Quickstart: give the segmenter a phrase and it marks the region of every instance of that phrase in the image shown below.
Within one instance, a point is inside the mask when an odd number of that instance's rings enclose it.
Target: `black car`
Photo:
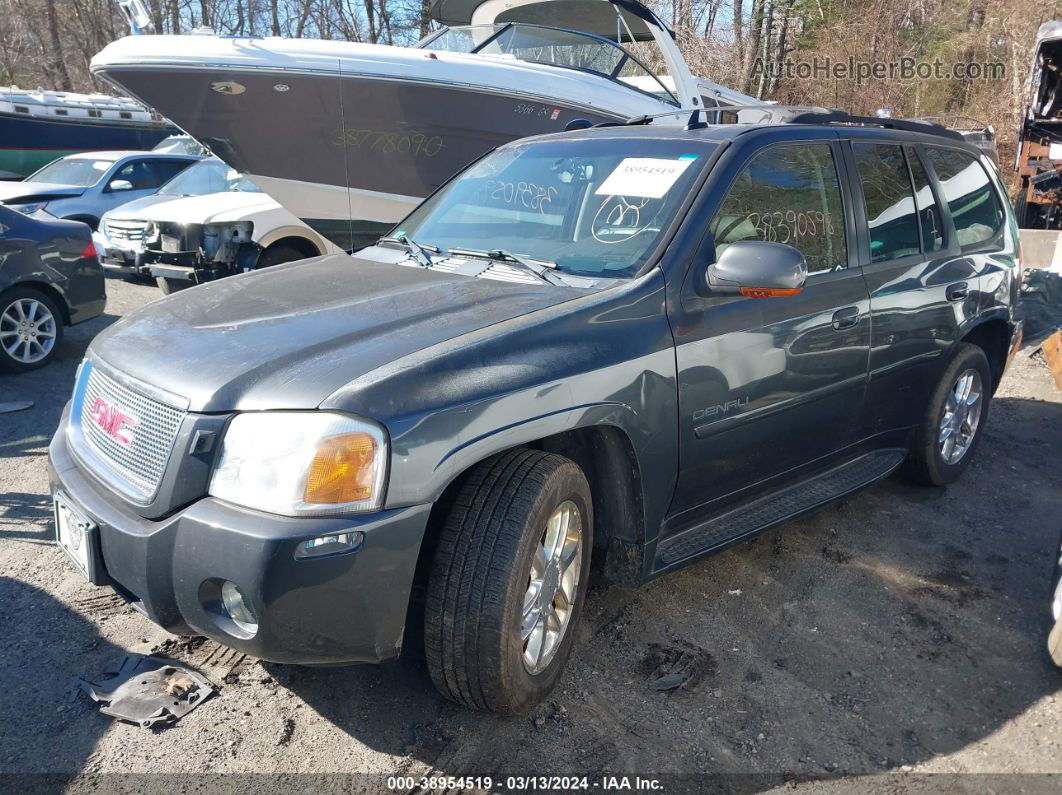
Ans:
[[[423,598],[423,642],[432,679],[445,695],[474,709],[521,712],[544,698],[560,677],[586,597],[592,551],[610,580],[639,585],[866,486],[902,467],[915,482],[942,487],[962,475],[981,442],[993,394],[1021,337],[1017,227],[995,165],[959,135],[931,125],[812,114],[796,124],[668,127],[634,124],[528,139],[505,145],[455,177],[373,247],[226,279],[169,297],[108,328],[93,341],[49,453],[60,544],[90,582],[111,586],[172,632],[201,634],[266,660],[305,664],[384,661],[398,656],[412,599]]]
[[[104,311],[106,300],[103,271],[97,257],[89,226],[80,222],[54,219],[39,211],[30,217],[0,205],[0,372],[18,373],[44,366],[53,358],[62,340],[64,327],[96,317]]]

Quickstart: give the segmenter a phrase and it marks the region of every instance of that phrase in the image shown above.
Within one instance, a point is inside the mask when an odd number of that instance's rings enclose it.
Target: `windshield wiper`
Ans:
[[[393,237],[387,236],[380,238],[379,242],[389,242],[396,243],[405,247],[416,261],[423,267],[428,268],[432,267],[433,262],[424,247],[417,243],[411,238],[404,234]],[[435,249],[437,253],[439,249]]]
[[[566,286],[563,282],[550,272],[558,269],[557,263],[551,261],[534,259],[505,250],[499,249],[484,251],[470,249],[450,248],[450,255],[484,257],[518,265],[528,272],[535,276],[542,282],[552,285]]]

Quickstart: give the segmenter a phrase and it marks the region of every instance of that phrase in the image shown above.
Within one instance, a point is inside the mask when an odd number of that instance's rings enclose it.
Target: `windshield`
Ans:
[[[37,171],[24,181],[29,182],[41,182],[86,187],[94,185],[102,178],[113,165],[115,161],[107,160],[97,160],[89,158],[65,158],[53,162]]]
[[[225,192],[261,192],[259,188],[231,167],[219,160],[205,160],[197,163],[178,174],[159,189],[158,195],[181,196],[195,196]]]
[[[629,277],[636,274],[652,253],[690,191],[713,146],[703,142],[625,138],[538,141],[504,147],[477,163],[417,208],[392,234],[445,251],[455,248],[487,252],[500,250],[531,259],[556,263],[558,271],[591,277]]]
[[[607,39],[586,33],[526,24],[466,25],[449,28],[421,45],[422,49],[492,55],[508,55],[524,61],[587,71],[618,81],[635,90],[653,95],[672,104],[679,104],[672,91],[628,50]],[[637,45],[645,49],[648,43],[642,42]]]

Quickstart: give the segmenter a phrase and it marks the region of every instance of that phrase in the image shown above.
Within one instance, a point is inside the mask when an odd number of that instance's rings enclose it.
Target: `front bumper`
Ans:
[[[98,230],[92,233],[93,242],[96,248],[99,260],[105,272],[118,275],[136,275],[143,270],[138,260],[138,251],[120,247],[113,242],[102,232]]]
[[[98,525],[97,581],[114,587],[152,620],[174,634],[199,634],[267,661],[310,665],[386,661],[399,655],[414,572],[431,505],[421,505],[357,517],[285,517],[239,508],[206,496],[157,521],[143,518],[76,464],[67,445],[64,423],[49,447],[50,489]],[[253,637],[241,637],[217,606],[210,588],[222,579],[236,583],[256,614],[258,628]],[[357,552],[319,559],[295,560],[293,551],[304,541],[320,535],[355,530],[364,532],[364,542]]]

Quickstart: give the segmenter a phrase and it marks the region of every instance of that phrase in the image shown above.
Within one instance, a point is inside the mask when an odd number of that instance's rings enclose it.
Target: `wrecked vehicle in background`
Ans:
[[[122,206],[106,214],[94,238],[106,269],[111,273],[153,276],[165,294],[203,282],[242,272],[333,252],[339,250],[258,189],[253,183],[215,157],[197,164],[163,186],[156,194]]]
[[[1015,166],[1019,179],[1019,188],[1015,203],[1026,262],[1035,267],[1050,267],[1057,256],[1058,265],[1062,266],[1062,253],[1056,253],[1062,226],[1062,19],[1042,24],[1038,32],[1028,90],[1028,104],[1019,134],[1019,143]],[[1040,230],[1029,234],[1025,230]]]

